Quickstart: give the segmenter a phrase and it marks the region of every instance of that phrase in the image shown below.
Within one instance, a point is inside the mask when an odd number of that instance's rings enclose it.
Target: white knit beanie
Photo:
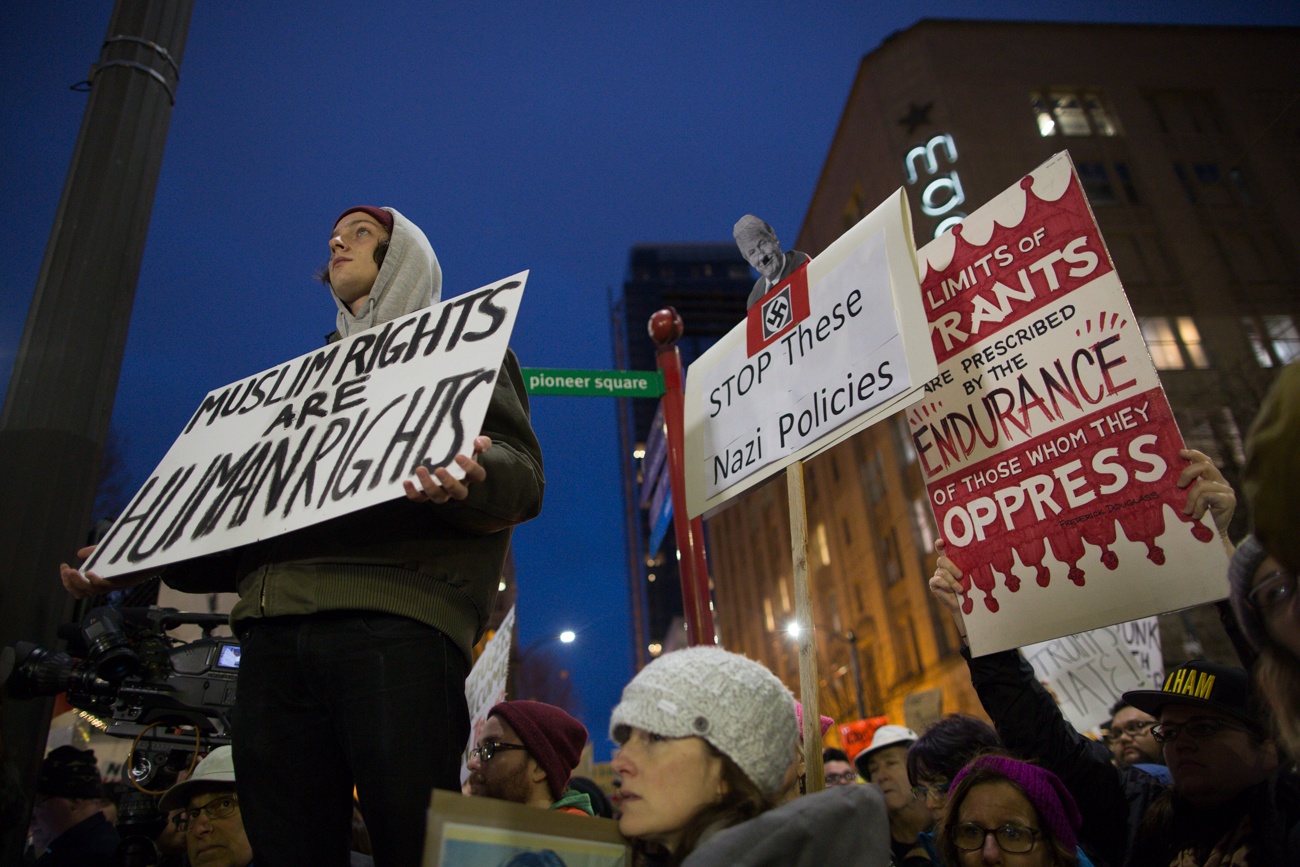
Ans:
[[[694,647],[666,654],[645,667],[625,688],[620,702],[612,711],[609,735],[619,741],[618,728],[628,726],[666,737],[698,736],[734,761],[741,771],[767,795],[776,795],[795,756],[798,734],[793,696],[780,680],[761,664],[717,647]]]

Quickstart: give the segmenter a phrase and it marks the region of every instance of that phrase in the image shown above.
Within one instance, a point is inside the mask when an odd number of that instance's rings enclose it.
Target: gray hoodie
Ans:
[[[356,315],[331,291],[337,307],[336,327],[339,337],[344,337],[417,311],[439,301],[441,296],[442,274],[437,258],[429,241],[418,227],[393,208],[384,207],[393,217],[393,228],[390,239],[390,245],[369,296]]]

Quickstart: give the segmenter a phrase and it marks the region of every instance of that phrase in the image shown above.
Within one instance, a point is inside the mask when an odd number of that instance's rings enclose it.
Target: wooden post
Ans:
[[[824,771],[821,758],[821,735],[818,696],[819,685],[810,588],[808,577],[808,541],[803,461],[795,461],[786,471],[790,520],[796,622],[799,629],[797,640],[800,677],[800,700],[803,706],[803,736],[806,792],[810,794],[824,789]]]

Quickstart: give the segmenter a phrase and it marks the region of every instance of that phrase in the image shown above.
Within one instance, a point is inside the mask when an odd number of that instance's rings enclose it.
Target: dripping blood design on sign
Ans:
[[[1225,595],[1226,554],[1208,520],[1194,521],[1181,513],[1187,494],[1175,484],[1186,462],[1177,454],[1184,445],[1138,327],[1068,155],[1063,152],[918,253],[923,299],[940,372],[907,416],[935,516],[951,557],[963,571],[963,601],[973,653],[983,654],[1210,601]]]

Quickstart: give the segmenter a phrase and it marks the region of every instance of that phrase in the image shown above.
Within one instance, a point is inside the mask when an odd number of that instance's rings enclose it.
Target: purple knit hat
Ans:
[[[1022,788],[1035,808],[1042,822],[1066,851],[1073,852],[1077,849],[1077,832],[1081,825],[1081,817],[1074,798],[1059,778],[1049,770],[1005,756],[988,755],[977,758],[959,772],[952,782],[953,791],[969,772],[976,769],[987,770],[1001,775],[1014,782]]]

